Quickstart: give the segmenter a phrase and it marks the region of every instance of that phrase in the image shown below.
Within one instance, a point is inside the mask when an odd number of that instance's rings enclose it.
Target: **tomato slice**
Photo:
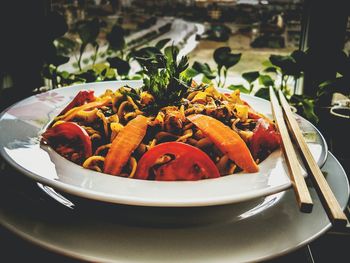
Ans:
[[[77,124],[73,122],[63,122],[52,127],[46,130],[42,135],[43,141],[47,143],[51,146],[60,154],[74,162],[79,163],[92,155],[92,146],[90,138],[86,131],[81,127]]]
[[[214,163],[206,153],[195,147],[184,143],[176,142],[165,142],[167,143],[162,143],[152,148],[142,156],[138,163],[137,170],[134,178],[141,179],[146,179],[164,181],[187,180],[191,181],[209,178],[215,178],[220,177],[218,169]]]
[[[250,140],[249,145],[250,145],[250,149],[254,158],[264,159],[268,155],[274,150],[278,148],[280,145],[281,140],[280,135],[275,129],[273,125],[263,118],[259,118],[257,122],[255,129],[253,131],[253,135]]]
[[[69,111],[71,109],[75,107],[80,106],[86,103],[91,102],[96,100],[96,98],[94,95],[94,91],[92,90],[81,90],[73,99],[61,112],[59,115],[62,115]]]

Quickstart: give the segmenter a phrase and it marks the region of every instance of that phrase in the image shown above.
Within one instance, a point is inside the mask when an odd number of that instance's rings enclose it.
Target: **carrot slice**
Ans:
[[[113,141],[110,150],[109,150],[105,159],[104,172],[110,174],[115,175],[119,175],[125,165],[128,161],[132,153],[138,146],[141,142],[145,135],[147,130],[147,120],[148,120],[145,116],[139,115],[134,119],[132,120],[121,130]]]
[[[190,121],[202,131],[216,146],[242,169],[247,172],[252,173],[257,172],[259,169],[258,165],[255,162],[246,144],[240,136],[234,131],[224,124],[218,120],[209,116],[199,114],[195,114],[187,117]]]

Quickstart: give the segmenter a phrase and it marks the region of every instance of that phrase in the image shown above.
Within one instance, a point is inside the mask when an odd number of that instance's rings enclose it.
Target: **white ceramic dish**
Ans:
[[[139,87],[142,83],[138,81],[125,81],[123,82],[104,82],[79,85],[54,90],[30,97],[14,105],[3,112],[0,118],[0,152],[9,163],[25,175],[39,182],[64,192],[91,199],[108,202],[134,205],[151,206],[204,206],[242,202],[276,193],[291,187],[291,183],[287,173],[287,167],[284,161],[280,150],[275,151],[259,165],[260,169],[259,173],[245,174],[241,173],[214,179],[210,179],[192,182],[162,182],[141,180],[118,177],[100,173],[85,169],[63,158],[50,148],[40,146],[39,137],[47,125],[81,89],[94,89],[97,96],[108,88],[114,90],[121,86],[126,84],[132,87]],[[303,130],[313,135],[313,140],[308,145],[314,157],[320,166],[325,162],[327,153],[327,146],[321,134],[305,119],[299,118],[299,122]],[[269,101],[242,94],[243,99],[247,101],[254,109],[267,115],[271,113]]]
[[[298,209],[293,191],[289,190],[266,198],[264,203],[240,215],[241,221],[234,216],[231,221],[218,222],[214,224],[171,228],[167,227],[145,227],[119,224],[113,219],[118,217],[118,212],[110,217],[89,210],[88,215],[76,213],[63,213],[58,210],[45,209],[41,206],[33,206],[24,199],[19,199],[17,206],[2,199],[5,205],[0,206],[0,223],[18,235],[45,248],[76,258],[93,262],[121,262],[125,263],[140,262],[188,262],[195,263],[218,262],[222,263],[243,262],[257,262],[277,257],[288,253],[309,243],[324,233],[331,225],[313,188],[310,188],[311,193],[314,203],[312,214],[301,213]],[[330,154],[322,170],[328,173],[327,180],[340,204],[344,209],[349,197],[349,186],[346,174],[334,156]],[[228,219],[234,211],[235,204],[225,206]],[[201,215],[210,217],[212,207],[200,207],[203,211]]]

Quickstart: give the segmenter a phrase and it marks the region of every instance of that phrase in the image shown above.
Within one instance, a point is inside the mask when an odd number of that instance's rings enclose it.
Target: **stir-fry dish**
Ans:
[[[255,111],[248,103],[241,99],[239,89],[229,93],[221,93],[211,85],[198,85],[194,83],[174,105],[152,108],[157,98],[151,92],[133,89],[127,86],[114,90],[106,90],[101,96],[95,96],[93,91],[81,90],[72,101],[54,120],[42,135],[42,143],[49,145],[58,153],[67,159],[88,169],[112,175],[140,179],[168,181],[183,180],[197,180],[209,178],[215,178],[236,173],[242,171],[250,173],[259,172],[258,164],[280,145],[280,137],[276,130],[274,123],[267,117]]]

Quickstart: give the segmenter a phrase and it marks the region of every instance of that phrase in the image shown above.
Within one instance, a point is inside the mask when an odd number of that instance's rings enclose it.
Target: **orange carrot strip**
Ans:
[[[121,130],[113,141],[105,159],[104,172],[110,174],[115,175],[119,175],[125,165],[128,161],[132,153],[138,146],[141,142],[145,135],[147,130],[147,120],[148,120],[145,116],[139,115],[134,119],[132,120]]]
[[[218,120],[209,116],[199,114],[195,114],[187,117],[190,121],[202,131],[216,146],[242,169],[247,172],[252,173],[257,172],[259,169],[258,165],[255,162],[247,146],[241,137],[234,131],[224,124]]]

